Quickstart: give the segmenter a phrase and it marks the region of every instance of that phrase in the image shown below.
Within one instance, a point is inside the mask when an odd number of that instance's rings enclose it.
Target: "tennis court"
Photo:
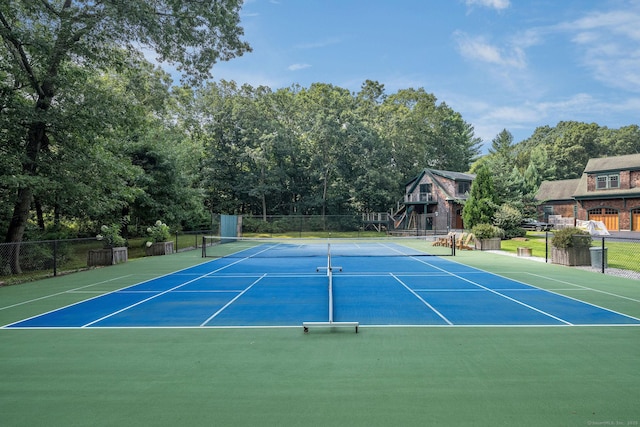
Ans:
[[[640,319],[632,316],[457,262],[451,257],[433,256],[431,243],[415,239],[379,241],[358,240],[328,241],[262,241],[247,239],[224,245],[229,254],[200,264],[93,297],[65,307],[7,324],[4,328],[109,328],[298,327],[308,332],[310,327],[378,327],[527,326],[614,325],[639,326]]]
[[[239,242],[208,248],[216,258],[203,259],[198,250],[144,259],[0,289],[0,421],[7,426],[40,425],[58,426],[211,425],[347,425],[351,426],[426,425],[636,425],[640,419],[638,382],[640,287],[637,281],[477,251],[461,251],[455,257],[423,255],[438,248],[413,242],[391,251],[373,246],[331,244],[334,311],[335,322],[359,322],[361,329],[317,327],[304,334],[302,322],[328,322],[328,244],[311,246],[296,242],[263,246]]]

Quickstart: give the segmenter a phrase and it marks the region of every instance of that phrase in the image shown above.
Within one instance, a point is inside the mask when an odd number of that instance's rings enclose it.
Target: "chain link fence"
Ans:
[[[5,283],[9,277],[15,278],[19,276],[25,279],[35,278],[48,275],[56,275],[63,270],[77,270],[87,266],[87,254],[89,250],[102,247],[102,243],[93,238],[83,239],[50,240],[42,241],[27,241],[19,243],[0,243],[0,284]]]
[[[260,217],[246,216],[242,216],[242,235],[252,235],[261,234],[265,235],[286,233],[302,235],[306,233],[356,232],[365,230],[373,222],[365,221],[362,216],[348,215],[275,215],[273,216]]]
[[[90,253],[107,250],[103,246],[103,242],[94,238],[85,238],[57,240],[29,241],[18,243],[0,243],[0,286],[23,282],[82,270],[97,265],[108,265],[117,263],[112,253],[110,257],[91,257]],[[199,249],[202,241],[202,236],[215,234],[218,230],[200,230],[176,233],[172,236],[175,252]],[[126,259],[142,257],[146,255],[145,249],[146,237],[128,239],[126,250],[127,254]],[[102,264],[94,264],[95,259],[104,259],[108,262]]]
[[[36,241],[17,243],[0,243],[0,286],[57,275],[89,268],[89,251],[101,250],[103,243],[94,238]],[[362,216],[270,216],[266,218],[242,217],[242,235],[248,236],[265,237],[281,234],[303,237],[310,235],[329,235],[333,233],[352,233],[357,236],[362,233],[373,232]],[[613,235],[592,238],[591,246],[581,257],[582,262],[571,264],[579,268],[610,275],[640,280],[640,237],[626,235]],[[175,252],[181,251],[201,249],[203,236],[215,236],[219,234],[219,216],[212,217],[211,230],[185,231],[173,235]],[[145,256],[145,237],[139,237],[128,240],[128,258],[136,258]],[[551,233],[546,233],[546,262],[555,262],[552,256]]]
[[[29,241],[18,243],[0,243],[0,286],[63,274],[92,267],[96,259],[105,260],[105,265],[115,264],[122,259],[126,260],[145,256],[145,236],[128,238],[124,257],[112,253],[105,256],[89,256],[90,252],[103,250],[103,243],[94,237],[88,238],[57,240]],[[284,233],[301,236],[309,234],[317,235],[344,232],[360,233],[372,228],[372,223],[359,215],[313,215],[309,216],[299,215],[292,216],[242,217],[242,235],[271,235]],[[213,213],[209,230],[182,231],[173,235],[175,252],[180,251],[200,249],[202,244],[202,236],[219,236],[221,215]]]
[[[608,236],[592,236],[591,247],[585,249],[584,254],[579,254],[574,258],[575,262],[568,264],[578,268],[604,274],[633,279],[640,280],[640,236],[636,237],[622,236],[616,234]],[[547,233],[546,243],[547,247],[546,254],[546,261],[557,263],[553,255],[554,249],[551,244],[551,233]]]

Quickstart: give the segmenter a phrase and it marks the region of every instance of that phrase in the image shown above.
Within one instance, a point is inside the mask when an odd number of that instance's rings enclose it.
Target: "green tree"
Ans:
[[[306,173],[309,177],[310,191],[307,195],[306,208],[323,216],[329,213],[339,214],[349,199],[348,184],[345,180],[345,174],[351,167],[356,147],[357,135],[352,132],[355,117],[352,113],[355,106],[353,98],[348,90],[327,84],[314,83],[307,89],[303,89],[296,95],[298,108],[300,113],[297,117],[301,126],[301,150],[309,160]]]
[[[465,228],[471,228],[478,224],[487,223],[491,223],[493,217],[497,209],[496,196],[493,185],[492,172],[485,164],[477,172],[476,177],[472,184],[469,197],[465,203],[463,210],[463,217]]]
[[[521,200],[523,180],[520,171],[515,166],[515,153],[512,134],[504,128],[493,140],[486,161],[488,166],[492,172],[494,189],[496,194],[496,203],[501,204],[507,202],[513,203]]]
[[[128,64],[123,59],[122,50],[132,52],[145,45],[156,51],[162,61],[174,62],[187,77],[196,81],[208,76],[212,65],[219,60],[228,60],[249,50],[249,46],[240,40],[242,29],[238,26],[240,3],[236,0],[223,0],[212,2],[165,0],[145,2],[118,0],[110,2],[82,2],[70,0],[16,1],[0,3],[0,36],[6,50],[0,52],[1,68],[5,74],[0,92],[12,89],[20,93],[15,96],[28,100],[29,108],[21,109],[22,133],[17,135],[21,152],[20,171],[21,178],[17,184],[13,211],[6,235],[6,242],[20,242],[23,237],[33,198],[42,184],[40,167],[43,163],[43,155],[49,144],[52,127],[64,125],[57,121],[58,99],[68,92],[69,86],[73,84],[76,70],[83,68],[96,70],[107,67],[126,68]],[[11,267],[14,272],[19,270],[17,249],[12,255]]]
[[[402,180],[407,181],[425,167],[458,171],[466,171],[479,152],[479,139],[474,137],[472,127],[463,121],[461,115],[443,103],[438,104],[435,96],[421,89],[404,89],[385,98],[380,110],[382,124],[381,135],[390,147],[393,163],[402,174]]]

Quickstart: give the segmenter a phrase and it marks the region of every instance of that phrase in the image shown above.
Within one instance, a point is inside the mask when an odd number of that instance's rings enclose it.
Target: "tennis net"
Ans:
[[[327,257],[327,249],[330,244],[332,257],[358,257],[447,256],[455,255],[456,243],[455,235],[445,236],[378,237],[370,238],[366,237],[352,238],[333,237],[325,238],[261,238],[204,236],[202,243],[202,257],[247,257],[249,252],[252,258],[289,258],[312,257]]]
[[[303,322],[303,329],[305,333],[309,333],[309,328],[313,326],[326,327],[355,327],[355,332],[358,334],[359,322],[355,321],[351,321],[347,322],[343,321],[337,322],[334,319],[334,309],[333,278],[333,273],[334,269],[342,272],[342,267],[332,265],[332,250],[330,242],[327,246],[327,262],[326,267],[317,267],[317,271],[325,270],[328,280],[328,317],[327,321]]]

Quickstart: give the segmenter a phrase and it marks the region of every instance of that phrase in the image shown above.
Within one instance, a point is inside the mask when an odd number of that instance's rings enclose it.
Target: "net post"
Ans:
[[[329,323],[333,323],[333,282],[332,277],[331,266],[329,266],[329,287],[328,291],[329,295],[328,294],[329,302],[328,313],[329,319]]]
[[[333,266],[331,260],[331,248],[330,243],[327,243],[327,267],[317,267],[316,272],[325,269],[328,279],[328,321],[324,322],[303,322],[303,330],[306,335],[309,331],[309,327],[313,326],[334,327],[355,327],[355,332],[358,334],[359,322],[334,322],[333,297]],[[342,271],[342,267],[335,267],[341,271]]]

